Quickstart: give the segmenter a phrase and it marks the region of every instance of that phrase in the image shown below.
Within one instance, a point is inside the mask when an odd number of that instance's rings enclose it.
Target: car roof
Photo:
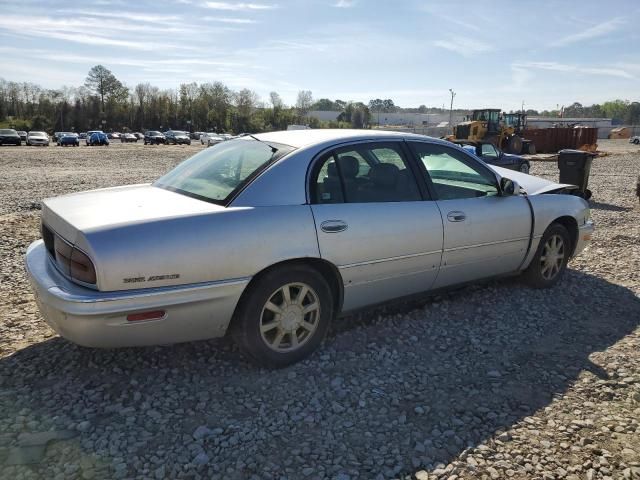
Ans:
[[[437,140],[426,136],[402,132],[374,130],[338,129],[307,129],[303,130],[299,130],[279,131],[253,135],[257,138],[264,141],[279,143],[297,148],[301,148],[338,140],[361,140],[391,138],[423,139]]]

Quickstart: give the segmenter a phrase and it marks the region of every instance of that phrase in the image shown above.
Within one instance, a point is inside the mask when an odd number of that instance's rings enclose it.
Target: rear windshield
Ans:
[[[249,137],[220,143],[193,156],[159,179],[154,185],[163,188],[206,201],[219,204],[225,204],[239,191],[272,162],[293,150],[290,146],[272,143],[268,144]]]

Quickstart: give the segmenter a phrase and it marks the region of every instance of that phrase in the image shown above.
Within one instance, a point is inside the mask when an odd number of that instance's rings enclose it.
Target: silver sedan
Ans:
[[[152,184],[126,186],[79,193],[43,200],[42,239],[31,244],[26,255],[27,270],[43,317],[61,336],[84,346],[117,347],[171,343],[218,337],[229,331],[248,356],[264,365],[282,366],[303,359],[319,346],[336,315],[391,300],[490,277],[519,274],[533,288],[550,287],[560,280],[569,260],[589,243],[593,230],[587,201],[570,193],[574,187],[491,166],[451,143],[423,136],[388,132],[335,130],[302,130],[251,135],[218,144],[191,157]]]

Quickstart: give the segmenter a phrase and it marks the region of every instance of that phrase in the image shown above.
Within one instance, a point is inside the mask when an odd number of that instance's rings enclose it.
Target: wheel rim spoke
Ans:
[[[272,346],[276,348],[278,348],[285,334],[285,332],[281,330],[280,330],[273,341]]]
[[[303,309],[303,314],[305,315],[318,309],[318,304],[315,302],[305,306]]]
[[[296,331],[296,329],[289,334],[291,339],[291,343],[292,347],[297,347],[299,344],[299,340]]]
[[[268,301],[265,305],[265,307],[264,308],[272,312],[277,314],[281,314],[283,312],[282,311],[281,307],[277,305],[270,301]]]
[[[284,301],[284,304],[287,305],[291,304],[291,298],[290,285],[287,285],[282,288],[282,292]]]
[[[264,333],[270,331],[279,326],[280,322],[276,321],[275,321],[261,325],[261,331]]]
[[[315,329],[315,325],[311,323],[306,321],[302,321],[300,325],[301,327],[310,332],[311,332]]]
[[[307,286],[302,286],[296,298],[296,302],[298,305],[302,305],[305,298],[309,290]]]

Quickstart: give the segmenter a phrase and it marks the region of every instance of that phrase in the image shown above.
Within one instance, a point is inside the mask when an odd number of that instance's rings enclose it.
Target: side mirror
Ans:
[[[500,181],[500,188],[502,196],[509,196],[518,195],[520,192],[520,185],[516,181],[503,177]]]

